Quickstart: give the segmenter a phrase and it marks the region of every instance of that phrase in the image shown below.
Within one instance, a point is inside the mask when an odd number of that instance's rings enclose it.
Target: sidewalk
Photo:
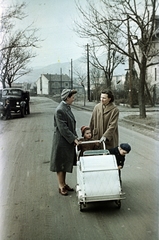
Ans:
[[[137,126],[146,128],[152,131],[158,130],[159,132],[159,106],[151,107],[147,106],[146,108],[146,112],[147,116],[146,119],[140,119],[139,116],[139,107],[131,108],[127,106],[123,106],[119,105],[121,106],[117,106],[119,110],[120,114],[119,115],[119,124],[123,121],[128,123],[132,125],[136,125]],[[98,102],[89,102],[87,101],[84,107],[84,102],[82,101],[75,101],[72,106],[88,111],[92,112],[94,107],[97,103]]]
[[[84,102],[82,101],[75,101],[72,106],[75,105],[73,106],[79,107],[86,110],[91,111],[92,111],[94,107],[97,103],[98,102],[88,102],[88,100],[85,104],[85,105],[84,107]],[[139,108],[137,107],[131,108],[127,106],[125,106],[119,105],[121,106],[117,106],[120,112],[138,112],[139,114]],[[147,106],[146,108],[146,112],[159,112],[159,105],[154,107]]]

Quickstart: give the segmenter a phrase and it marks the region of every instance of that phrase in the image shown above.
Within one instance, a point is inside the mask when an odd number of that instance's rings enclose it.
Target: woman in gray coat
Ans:
[[[73,191],[73,189],[67,185],[65,181],[66,179],[66,172],[67,172],[71,173],[73,169],[73,165],[77,164],[76,163],[76,158],[77,160],[75,149],[75,145],[78,145],[78,141],[77,139],[78,137],[76,131],[76,123],[75,118],[71,110],[70,106],[74,100],[74,96],[77,91],[69,89],[64,89],[61,94],[61,98],[62,100],[58,106],[55,111],[54,120],[54,130],[53,141],[51,157],[50,166],[50,171],[55,172],[57,172],[57,175],[59,187],[59,193],[65,196],[68,195],[68,191]]]
[[[114,97],[113,93],[109,90],[106,90],[101,92],[101,94],[100,98],[101,102],[97,104],[94,108],[91,118],[90,123],[90,128],[92,133],[93,139],[103,141],[105,141],[107,149],[113,148],[117,146],[118,144],[118,137],[119,139],[118,132],[118,125],[119,111],[118,109],[113,102],[114,102]]]

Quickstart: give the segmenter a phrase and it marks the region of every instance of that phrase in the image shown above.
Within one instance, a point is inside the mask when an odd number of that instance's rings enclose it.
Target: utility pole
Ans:
[[[154,83],[153,90],[153,106],[155,106],[156,102],[156,84],[155,85]],[[155,83],[156,83],[157,79],[157,68],[155,68]]]
[[[42,74],[40,77],[40,91],[42,95]]]
[[[130,28],[129,21],[129,17],[127,14],[127,26],[128,42],[128,46],[129,62],[129,76],[128,74],[129,78],[129,101],[130,107],[133,107],[132,96],[132,66],[133,68],[132,64],[132,60],[131,56],[132,56],[131,50],[130,37]]]
[[[62,68],[60,68],[60,92],[62,92]]]
[[[73,89],[73,62],[71,58],[71,89]]]
[[[82,79],[81,84],[83,88],[84,96],[84,107],[86,104],[86,98],[85,87],[83,81]]]
[[[87,43],[87,87],[88,97],[88,101],[90,101],[90,80],[89,67],[89,46]]]

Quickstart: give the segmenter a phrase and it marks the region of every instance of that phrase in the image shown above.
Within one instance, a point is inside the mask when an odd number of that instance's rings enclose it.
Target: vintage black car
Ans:
[[[6,88],[2,90],[2,94],[0,107],[0,111],[1,115],[3,115],[5,111],[4,112],[4,108],[6,103],[7,98],[9,100],[10,106],[11,116],[14,112],[14,114],[20,114],[22,118],[23,117],[27,114],[30,114],[30,104],[29,106],[30,97],[29,92],[19,88]]]

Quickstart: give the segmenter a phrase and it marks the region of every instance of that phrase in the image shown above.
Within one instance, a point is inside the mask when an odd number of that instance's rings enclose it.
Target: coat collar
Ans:
[[[72,113],[70,105],[69,105],[64,101],[60,102],[62,103],[62,105],[65,109],[67,113],[71,118],[75,119],[73,113]]]
[[[114,102],[113,104],[112,102],[108,104],[108,106],[107,104],[105,108],[103,108],[103,104],[101,103],[99,103],[100,110],[104,113],[106,113],[110,111],[115,108]]]

